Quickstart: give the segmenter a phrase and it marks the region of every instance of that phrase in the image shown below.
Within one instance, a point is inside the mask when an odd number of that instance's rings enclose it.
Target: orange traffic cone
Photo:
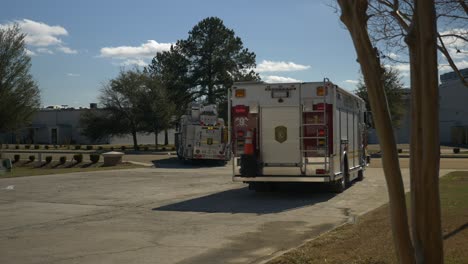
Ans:
[[[245,137],[244,150],[244,154],[249,155],[253,155],[254,153],[254,148],[252,138],[253,135],[251,130],[248,130]]]

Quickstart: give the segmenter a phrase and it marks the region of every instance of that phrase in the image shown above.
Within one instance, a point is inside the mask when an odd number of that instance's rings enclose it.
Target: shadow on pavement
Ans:
[[[201,168],[220,167],[224,167],[225,163],[224,162],[212,161],[202,161],[204,160],[196,161],[184,161],[180,160],[176,157],[169,157],[171,158],[157,160],[153,160],[152,162],[156,168],[163,168],[184,169],[194,169]]]
[[[336,196],[328,191],[325,186],[315,185],[290,186],[286,185],[273,192],[257,193],[248,189],[247,187],[225,191],[184,201],[152,209],[155,211],[169,211],[192,212],[221,213],[244,213],[265,214],[278,213],[307,206],[313,205],[317,203],[324,202]]]

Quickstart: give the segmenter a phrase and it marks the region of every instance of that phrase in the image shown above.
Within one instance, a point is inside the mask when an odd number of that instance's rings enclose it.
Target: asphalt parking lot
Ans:
[[[190,167],[170,166],[168,162],[159,167],[116,171],[107,171],[4,179],[0,179],[0,263],[260,263],[342,223],[360,221],[358,216],[387,202],[387,195],[382,168],[368,168],[364,181],[355,184],[342,194],[335,195],[317,186],[298,190],[293,188],[271,193],[256,193],[248,190],[246,185],[230,182],[230,167]],[[405,184],[408,184],[408,169],[403,169]],[[440,174],[445,174],[450,170],[443,169]]]

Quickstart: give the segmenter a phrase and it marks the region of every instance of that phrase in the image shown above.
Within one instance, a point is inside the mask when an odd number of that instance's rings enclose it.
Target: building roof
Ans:
[[[459,78],[456,73],[452,71],[453,72],[450,72],[440,75],[440,80],[443,84],[444,83],[449,81],[458,80],[458,77]],[[465,78],[468,78],[468,68],[464,68],[466,69],[461,69],[460,72]]]

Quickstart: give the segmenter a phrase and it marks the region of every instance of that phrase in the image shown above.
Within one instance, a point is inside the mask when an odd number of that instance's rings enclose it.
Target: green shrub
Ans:
[[[58,146],[56,145],[53,146],[55,147],[53,148],[58,149]]]
[[[176,149],[174,145],[171,149],[173,151],[177,150]]]
[[[97,163],[99,161],[100,157],[100,155],[98,154],[90,154],[90,161],[93,163]]]
[[[83,160],[83,154],[75,154],[74,153],[73,158],[77,163],[81,163]]]
[[[126,149],[126,147],[125,146],[121,146],[120,150],[121,149],[123,151],[127,150]]]
[[[45,160],[47,164],[51,163],[52,161],[52,156],[46,156]]]
[[[148,145],[147,147],[146,145],[144,148],[145,151],[148,151],[149,149]]]
[[[20,147],[21,146],[17,145],[16,144],[15,149],[19,149]]]
[[[25,149],[30,149],[30,145],[25,145]]]
[[[48,150],[50,148],[48,147],[50,146],[46,145],[45,144],[44,149]]]
[[[114,147],[111,147],[110,150],[113,151],[114,151]]]
[[[34,149],[40,149],[40,145],[34,145]]]
[[[81,145],[75,145],[75,150],[80,150],[81,149]]]
[[[93,146],[89,145],[85,147],[87,148],[85,149],[89,150],[93,150]]]
[[[32,162],[35,160],[35,155],[30,155],[29,157],[29,161]]]
[[[14,156],[14,160],[15,164],[17,161],[18,163],[20,159],[20,155],[19,154],[15,154]]]
[[[5,149],[9,149],[9,145],[6,144],[5,147]]]
[[[404,151],[402,149],[398,149],[398,153],[402,153]]]
[[[59,163],[61,164],[65,164],[67,159],[66,156],[61,156],[59,159]]]
[[[104,147],[100,146],[99,145],[98,150],[103,150],[103,148]]]
[[[162,151],[166,151],[166,147],[162,147]]]
[[[3,147],[3,144],[0,143],[0,149],[4,148]]]
[[[460,153],[460,148],[454,148],[453,151],[453,153],[457,154]]]

